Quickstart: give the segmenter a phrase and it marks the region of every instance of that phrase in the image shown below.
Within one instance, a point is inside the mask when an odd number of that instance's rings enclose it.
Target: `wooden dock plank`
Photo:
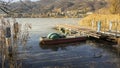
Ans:
[[[60,28],[64,28],[66,30],[70,31],[74,31],[80,34],[77,35],[82,35],[86,36],[91,37],[102,39],[112,39],[113,40],[114,39],[115,41],[118,36],[120,39],[120,33],[117,32],[117,33],[114,31],[115,32],[111,31],[112,32],[108,31],[102,32],[103,31],[97,32],[97,29],[96,31],[89,28],[83,27],[81,27],[77,25],[72,25],[68,24],[70,25],[66,24],[59,24],[55,27]]]

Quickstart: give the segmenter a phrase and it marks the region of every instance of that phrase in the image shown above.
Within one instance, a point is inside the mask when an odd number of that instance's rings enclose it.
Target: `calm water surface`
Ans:
[[[118,68],[120,67],[119,62],[119,56],[110,49],[109,48],[99,47],[102,45],[112,45],[110,44],[105,44],[97,42],[87,40],[87,41],[76,43],[66,44],[50,46],[45,46],[39,45],[39,39],[41,36],[45,36],[49,33],[54,32],[58,32],[52,29],[55,25],[60,23],[73,24],[77,24],[77,22],[81,19],[71,18],[66,19],[60,18],[18,18],[17,20],[18,22],[23,24],[24,23],[30,23],[32,25],[32,29],[28,32],[30,32],[30,38],[27,43],[25,50],[21,51],[19,51],[19,56],[23,58],[23,68]]]

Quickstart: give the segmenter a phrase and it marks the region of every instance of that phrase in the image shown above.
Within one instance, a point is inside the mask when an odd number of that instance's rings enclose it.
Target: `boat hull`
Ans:
[[[40,44],[43,45],[54,45],[59,44],[70,43],[77,42],[84,41],[88,38],[84,37],[76,37],[72,38],[66,38],[54,39],[55,40],[49,39],[45,39],[43,37],[41,41],[40,39]]]

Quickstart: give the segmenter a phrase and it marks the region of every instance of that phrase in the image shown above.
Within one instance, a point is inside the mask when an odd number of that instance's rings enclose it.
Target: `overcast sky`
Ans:
[[[4,1],[10,1],[8,0],[1,0]],[[33,1],[39,1],[37,0],[30,0]],[[18,0],[12,0],[15,1],[20,1]],[[26,0],[21,0],[24,1]]]

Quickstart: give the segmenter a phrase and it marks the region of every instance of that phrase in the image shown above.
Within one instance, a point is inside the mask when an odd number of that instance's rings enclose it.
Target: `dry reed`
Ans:
[[[6,64],[6,61],[9,61],[7,63],[9,68],[22,68],[22,57],[19,57],[18,54],[18,47],[21,45],[25,45],[26,44],[28,39],[30,38],[28,38],[29,36],[29,31],[28,31],[30,27],[31,29],[31,25],[28,24],[24,25],[23,25],[25,29],[24,31],[21,31],[21,25],[17,22],[16,21],[14,18],[12,23],[11,21],[10,23],[10,21],[3,18],[1,18],[0,27],[0,49],[2,62],[1,65],[2,63],[2,68],[3,68],[7,67],[3,64]],[[10,37],[6,37],[7,32],[5,31],[7,31],[6,28],[8,27],[8,23],[11,30],[9,31],[11,34],[11,36]],[[25,46],[22,47],[25,48]],[[7,45],[6,43],[7,41]]]
[[[111,14],[107,15],[97,14],[94,14],[90,15],[86,17],[79,21],[79,25],[82,26],[83,26],[93,29],[93,30],[97,30],[97,25],[98,21],[101,21],[101,31],[108,31],[110,26],[110,22],[112,22],[112,29],[110,30],[116,31],[116,29],[119,33],[120,29],[120,15],[116,14],[116,15]],[[93,23],[92,24],[92,22],[93,22]]]

